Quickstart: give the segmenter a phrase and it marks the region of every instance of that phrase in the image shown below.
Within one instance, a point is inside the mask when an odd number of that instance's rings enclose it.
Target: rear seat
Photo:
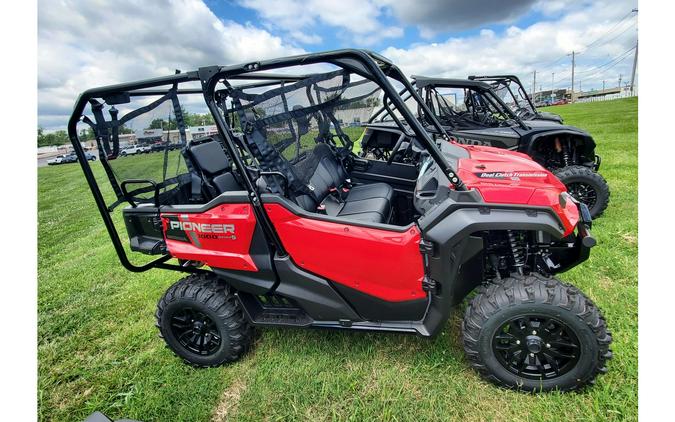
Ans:
[[[391,216],[391,205],[394,192],[392,187],[385,183],[376,183],[356,185],[343,189],[347,184],[348,175],[328,145],[319,143],[305,160],[297,165],[299,172],[309,176],[308,186],[314,195],[301,195],[296,198],[296,202],[307,211],[315,211],[324,207],[327,215],[343,217],[355,220],[377,223],[388,223]]]
[[[229,160],[222,147],[218,141],[214,139],[209,139],[198,143],[190,143],[187,148],[187,154],[196,170],[201,173],[200,178],[202,181],[202,191],[205,191],[210,197],[214,197],[228,191],[233,191],[242,190],[242,187],[233,174]]]

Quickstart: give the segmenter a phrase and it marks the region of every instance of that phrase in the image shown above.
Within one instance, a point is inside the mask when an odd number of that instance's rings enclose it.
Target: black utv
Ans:
[[[543,120],[560,124],[564,124],[561,116],[557,114],[538,110],[535,104],[527,93],[522,83],[518,77],[514,75],[497,75],[495,76],[469,76],[469,80],[473,80],[485,82],[491,86],[494,93],[503,100],[520,119],[525,120]]]
[[[598,172],[602,160],[595,152],[595,142],[590,134],[579,128],[563,124],[559,121],[541,117],[537,118],[521,110],[518,114],[497,95],[490,84],[478,80],[435,78],[412,76],[413,84],[420,95],[425,101],[429,109],[442,124],[451,141],[463,144],[497,147],[527,154],[538,163],[555,174],[565,185],[570,194],[588,206],[592,217],[597,217],[607,208],[610,192],[607,182]],[[393,157],[396,138],[375,133],[381,130],[382,117],[390,105],[386,102],[368,121],[368,129],[362,139],[361,156],[401,162],[409,162],[418,149],[414,144],[404,149],[398,148]],[[418,119],[433,132],[430,117],[418,106]],[[527,121],[521,116],[529,116]]]

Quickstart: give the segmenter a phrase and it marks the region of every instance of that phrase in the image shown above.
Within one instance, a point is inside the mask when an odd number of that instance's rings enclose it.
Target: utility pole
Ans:
[[[631,95],[633,95],[634,89],[634,83],[636,71],[637,64],[638,50],[638,42],[636,41],[635,51],[634,55],[634,59],[631,78],[630,87],[630,91]]]
[[[532,96],[533,100],[535,98],[536,86],[536,70],[534,70],[533,73],[533,79],[532,92]]]
[[[619,90],[621,88],[622,74],[619,74],[618,82],[618,86]]]
[[[578,53],[574,51],[567,55],[570,56],[570,54],[572,58],[572,62],[571,83],[571,102],[575,102],[574,93],[574,81],[575,61],[575,56],[580,53]]]
[[[554,87],[554,77],[555,73],[553,71],[552,74],[552,80],[551,78],[552,82],[551,89],[553,93]]]
[[[603,86],[602,90],[604,91],[605,89],[605,80],[603,80],[603,85],[601,86]]]

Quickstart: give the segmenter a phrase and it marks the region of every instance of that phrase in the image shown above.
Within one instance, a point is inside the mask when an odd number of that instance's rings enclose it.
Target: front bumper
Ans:
[[[591,248],[597,244],[597,241],[591,233],[592,219],[588,208],[585,204],[574,201],[578,208],[580,218],[576,227],[576,235],[571,235],[554,245],[550,249],[553,260],[556,264],[556,268],[552,268],[552,272],[556,273],[563,272],[583,262],[589,258]]]

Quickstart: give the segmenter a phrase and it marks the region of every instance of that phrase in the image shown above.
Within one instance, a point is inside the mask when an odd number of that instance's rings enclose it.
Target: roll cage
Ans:
[[[447,119],[440,120],[442,110],[436,110],[433,105],[434,99],[438,104],[447,103],[444,98],[435,89],[440,88],[458,88],[471,90],[477,92],[477,96],[470,95],[466,98],[469,108],[479,109],[487,107],[492,109],[503,116],[505,121],[512,120],[521,128],[528,129],[528,127],[502,99],[494,93],[491,86],[484,82],[467,79],[432,78],[413,75],[410,86],[417,95],[424,100],[424,107],[419,106],[417,112],[420,120],[432,126],[436,131],[444,132],[443,125],[452,129],[459,129],[457,122],[453,121],[453,115],[446,115]],[[392,105],[386,103],[374,113],[368,123],[373,123],[387,115],[387,107]],[[398,92],[405,102],[414,95],[407,86]],[[388,114],[393,116],[393,112],[389,110]]]
[[[406,125],[394,118],[400,128],[409,128],[459,192],[467,188],[444,157],[430,135],[407,107],[388,79],[392,79],[403,85],[404,89],[417,102],[419,110],[430,116],[433,125],[442,128],[422,99],[399,69],[387,59],[370,51],[348,49],[294,56],[227,66],[210,66],[187,72],[177,72],[173,75],[90,89],[80,94],[68,123],[68,134],[100,213],[121,263],[130,271],[140,272],[155,268],[194,272],[203,271],[196,268],[167,263],[173,257],[166,253],[156,259],[142,265],[135,265],[129,259],[121,241],[112,216],[115,207],[125,201],[136,207],[142,194],[149,193],[158,213],[166,205],[167,187],[171,184],[186,187],[190,182],[182,175],[167,180],[167,156],[165,151],[163,181],[158,183],[154,180],[136,179],[118,180],[111,165],[120,152],[120,129],[126,121],[164,102],[171,102],[180,139],[179,146],[186,147],[186,137],[179,96],[191,94],[201,95],[213,119],[224,148],[240,171],[241,181],[255,214],[268,241],[282,258],[287,254],[263,207],[256,183],[261,172],[251,167],[251,161],[244,158],[246,148],[234,132],[232,117],[228,114],[224,95],[231,87],[259,88],[301,81],[312,76],[266,73],[279,69],[301,65],[328,63],[373,81],[384,93],[384,109],[391,112],[394,107],[401,116]],[[107,203],[86,157],[78,132],[79,122],[92,127],[99,150],[100,161],[117,199],[111,203]],[[121,116],[114,106],[128,103],[135,97],[160,97],[154,101]],[[110,106],[110,120],[106,120],[101,111],[104,104]],[[85,109],[89,104],[94,118],[85,115]],[[139,184],[148,186],[129,191],[130,187]],[[227,87],[224,91],[217,89],[219,82]],[[438,135],[448,139],[443,130],[438,130]]]
[[[538,110],[525,90],[522,83],[518,77],[514,75],[477,76],[473,75],[468,77],[469,80],[475,81],[479,81],[487,83],[496,91],[501,90],[505,90],[512,99],[518,108],[524,108],[529,109],[529,111],[536,114]],[[526,102],[524,105],[517,99],[519,97]],[[512,89],[512,83],[517,86],[516,90]]]

